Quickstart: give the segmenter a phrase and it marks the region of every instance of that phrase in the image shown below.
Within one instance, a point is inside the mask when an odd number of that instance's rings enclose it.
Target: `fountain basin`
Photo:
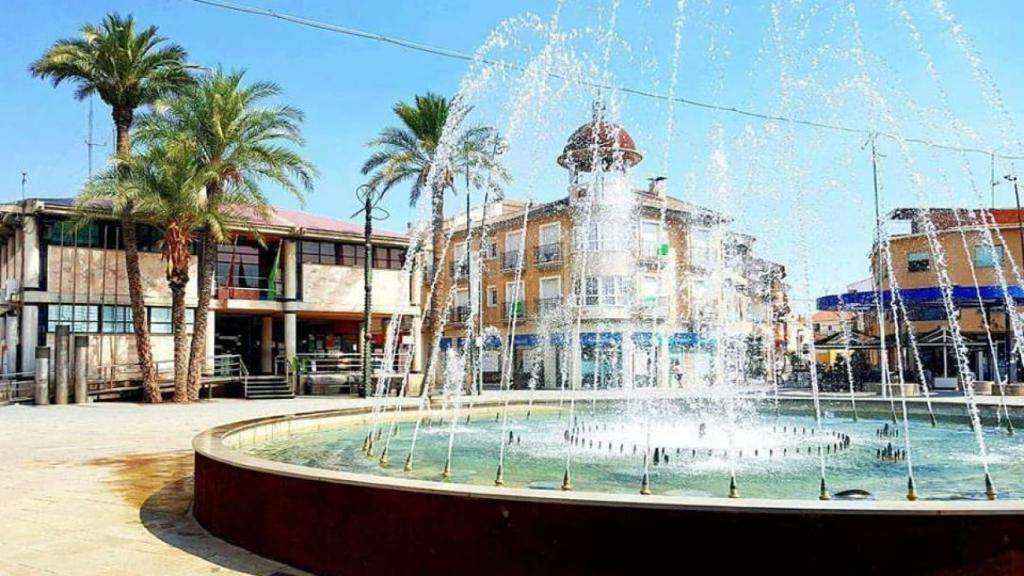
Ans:
[[[894,501],[738,499],[526,489],[427,481],[307,467],[263,459],[239,450],[247,443],[365,421],[365,408],[262,419],[226,425],[203,432],[196,438],[195,517],[210,533],[254,552],[318,574],[478,573],[517,574],[557,573],[582,574],[663,572],[683,562],[689,569],[756,573],[773,564],[842,573],[923,572],[956,570],[960,573],[1014,574],[1024,569],[1024,505],[1019,501]],[[894,538],[906,545],[879,545]]]

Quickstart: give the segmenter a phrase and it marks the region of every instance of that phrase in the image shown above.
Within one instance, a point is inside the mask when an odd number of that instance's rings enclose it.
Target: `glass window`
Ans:
[[[999,246],[977,245],[975,249],[974,263],[977,268],[992,268],[1003,263],[1004,251],[1004,246]]]
[[[55,332],[57,325],[69,326],[71,331],[77,333],[92,333],[99,332],[98,306],[61,304],[55,305],[50,304],[47,308],[47,332]]]
[[[102,306],[102,316],[101,331],[104,333],[113,333],[117,334],[132,333],[134,330],[132,322],[133,318],[132,309],[128,306]]]
[[[361,245],[349,244],[339,244],[340,255],[337,263],[347,266],[361,267],[365,265],[365,247]]]
[[[150,332],[154,334],[169,334],[173,333],[172,309],[168,307],[150,307],[148,312]],[[194,309],[186,309],[186,332],[191,332],[193,327],[194,317]]]
[[[498,301],[498,297],[497,288],[494,286],[489,286],[487,289],[487,305],[491,307],[496,306]]]
[[[374,247],[374,255],[373,264],[374,268],[383,269],[399,270],[403,268],[405,257],[405,249],[400,248],[382,247]]]
[[[914,252],[908,253],[907,260],[908,258],[908,272],[920,272],[929,270],[929,256],[928,252],[923,251],[919,252]]]
[[[542,246],[556,244],[560,242],[560,225],[556,223],[542,225],[539,229],[539,244]]]

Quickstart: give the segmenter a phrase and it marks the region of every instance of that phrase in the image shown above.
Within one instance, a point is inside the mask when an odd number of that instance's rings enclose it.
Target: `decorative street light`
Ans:
[[[374,220],[382,220],[387,218],[391,215],[384,209],[377,206],[383,197],[383,193],[368,185],[364,184],[356,188],[356,196],[362,202],[363,207],[352,215],[353,219],[361,213],[364,214],[364,302],[363,318],[362,377],[358,390],[359,397],[366,397],[371,390],[372,368],[372,258],[373,252],[372,237],[372,224]],[[383,215],[375,215],[374,211],[383,212]]]

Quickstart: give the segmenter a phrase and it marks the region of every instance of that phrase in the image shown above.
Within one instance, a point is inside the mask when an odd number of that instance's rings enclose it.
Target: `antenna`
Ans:
[[[108,142],[98,143],[93,142],[93,128],[94,120],[93,99],[90,95],[88,109],[88,131],[85,143],[87,147],[88,167],[88,175],[91,180],[93,172],[93,147],[105,147]]]

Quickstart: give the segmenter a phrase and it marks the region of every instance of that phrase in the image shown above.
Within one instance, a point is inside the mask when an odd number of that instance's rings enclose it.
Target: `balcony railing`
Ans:
[[[638,258],[641,263],[657,263],[660,258],[667,256],[668,252],[667,244],[663,244],[652,242],[641,242],[639,249]]]
[[[535,301],[535,308],[538,316],[542,316],[553,312],[561,307],[562,303],[562,297],[553,297],[551,298],[542,298]]]
[[[464,323],[470,318],[470,307],[466,305],[452,307],[449,318],[449,321],[453,323]]]
[[[280,275],[272,284],[269,278],[260,276],[245,275],[241,276],[217,277],[217,292],[216,297],[220,300],[228,299],[251,300],[276,300],[283,297],[283,281]]]
[[[502,253],[501,265],[502,263],[502,271],[507,272],[514,271],[519,268],[523,258],[523,255],[521,251],[506,251]]]
[[[521,301],[511,302],[505,301],[502,306],[502,318],[505,319],[509,318],[514,314],[516,318],[526,318],[526,309],[525,302]]]
[[[467,279],[470,271],[469,260],[465,257],[455,259],[450,266],[450,273],[452,278]]]
[[[543,244],[535,247],[535,256],[534,261],[537,266],[549,265],[556,265],[562,263],[562,250],[561,243],[555,243]]]

